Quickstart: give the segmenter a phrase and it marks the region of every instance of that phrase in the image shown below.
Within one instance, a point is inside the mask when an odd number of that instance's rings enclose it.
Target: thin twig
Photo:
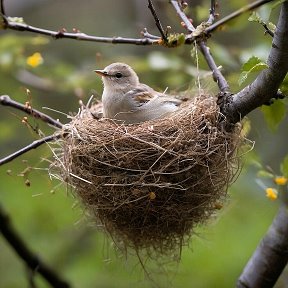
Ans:
[[[209,18],[206,23],[208,24],[206,25],[210,25],[208,26],[212,25],[215,20],[216,3],[216,1],[215,0],[211,0],[211,6],[209,12]]]
[[[272,37],[274,37],[274,32],[271,31],[268,27],[266,23],[262,23],[263,28],[264,26],[265,32],[266,33],[268,34]]]
[[[84,33],[79,32],[75,33],[70,33],[62,31],[54,31],[40,28],[29,25],[23,23],[13,22],[9,21],[9,18],[5,17],[7,20],[5,27],[6,29],[10,29],[18,31],[25,31],[39,34],[43,35],[50,36],[55,39],[67,38],[72,39],[86,41],[98,42],[114,44],[125,44],[146,45],[159,44],[158,41],[145,38],[134,38],[112,37],[101,37],[88,35]]]
[[[38,140],[33,141],[32,143],[17,151],[1,159],[0,160],[0,166],[1,166],[24,154],[29,151],[33,149],[35,149],[45,143],[53,141],[60,138],[63,135],[59,134],[53,134]]]
[[[221,92],[228,92],[229,88],[228,82],[226,80],[218,68],[209,50],[204,41],[205,40],[198,41],[198,43],[200,47],[200,49],[205,58],[206,61],[213,74],[213,78],[216,83],[217,83],[219,88]],[[172,0],[171,1],[171,3],[175,9],[177,14],[186,25],[186,29],[190,32],[193,32],[195,29],[184,12],[182,10],[180,6],[178,1]]]
[[[0,6],[1,10],[1,13],[2,15],[6,15],[5,11],[4,0],[1,0],[1,8]]]
[[[254,10],[255,9],[267,3],[274,1],[275,0],[258,0],[241,8],[230,14],[218,21],[213,24],[206,29],[206,33],[209,33],[215,30],[219,27],[234,19],[239,16],[248,11]]]
[[[21,238],[17,233],[14,228],[11,224],[10,220],[0,205],[0,231],[7,242],[8,242],[18,255],[26,264],[32,271],[38,273],[53,287],[62,288],[66,288],[71,287],[65,280],[61,279],[59,275],[49,267],[38,257],[30,250]]]
[[[143,37],[155,40],[159,40],[158,41],[162,38],[161,37],[151,34],[148,32],[147,28],[144,28],[142,32],[140,33],[144,36]]]
[[[217,66],[212,56],[209,48],[205,45],[204,41],[201,41],[199,44],[200,49],[205,58],[207,63],[213,74],[213,78],[214,80],[217,84],[221,92],[228,92],[229,90],[229,85]]]
[[[32,116],[37,119],[39,119],[57,128],[62,128],[63,126],[63,124],[49,116],[37,110],[32,108],[28,105],[24,105],[13,100],[7,95],[4,95],[0,96],[0,104],[5,106],[9,106],[22,111]]]
[[[176,0],[172,0],[170,1],[176,11],[176,12],[180,18],[184,23],[186,27],[186,28],[190,33],[194,31],[195,29],[195,28],[187,17],[185,13],[182,10],[181,6],[180,6],[178,1]]]
[[[152,0],[148,0],[148,7],[150,10],[152,14],[155,21],[155,23],[161,35],[162,39],[166,42],[167,42],[167,37],[165,32],[163,28],[159,18],[154,7],[152,3]]]

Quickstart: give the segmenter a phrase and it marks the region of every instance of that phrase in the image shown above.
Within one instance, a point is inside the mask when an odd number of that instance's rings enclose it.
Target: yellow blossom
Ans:
[[[41,54],[38,52],[35,53],[27,58],[26,63],[30,66],[34,68],[42,64],[43,63],[43,59]]]
[[[280,186],[286,185],[288,180],[287,178],[283,176],[278,176],[280,177],[275,177],[275,178],[274,180],[277,185],[282,185]]]
[[[277,198],[277,193],[276,189],[272,188],[267,188],[266,191],[266,197],[267,197],[271,200],[276,200]]]

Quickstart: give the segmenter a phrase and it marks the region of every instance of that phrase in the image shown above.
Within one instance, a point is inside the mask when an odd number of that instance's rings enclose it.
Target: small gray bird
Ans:
[[[101,75],[104,86],[102,97],[103,109],[103,117],[113,119],[124,121],[125,124],[131,124],[140,123],[149,120],[162,118],[168,115],[168,114],[177,110],[182,101],[173,97],[157,92],[147,85],[140,83],[137,75],[129,65],[122,63],[112,63],[103,70],[94,70],[97,74]]]

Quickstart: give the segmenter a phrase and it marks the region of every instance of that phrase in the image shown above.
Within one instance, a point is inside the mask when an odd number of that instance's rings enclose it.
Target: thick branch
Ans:
[[[33,254],[13,228],[6,213],[2,209],[0,205],[0,231],[3,236],[15,251],[18,255],[26,264],[31,270],[38,273],[43,276],[43,277],[52,287],[63,288],[67,288],[71,286],[65,281],[61,279],[59,275],[49,267],[38,257]]]
[[[256,108],[267,102],[276,95],[279,87],[288,71],[288,3],[286,0],[282,5],[278,22],[274,35],[272,45],[267,62],[268,68],[260,72],[256,80],[239,92],[231,97],[223,111],[233,124],[237,122],[244,116]]]
[[[17,151],[11,154],[4,158],[0,159],[0,166],[1,166],[11,161],[20,156],[33,149],[35,149],[44,144],[48,142],[55,141],[55,140],[60,138],[61,136],[61,134],[55,134],[48,136],[38,140],[33,141],[32,143]]]
[[[63,126],[63,124],[49,116],[37,110],[30,107],[31,106],[24,105],[13,100],[7,95],[4,95],[0,96],[0,104],[5,106],[9,106],[22,111],[32,116],[37,119],[39,119],[57,128],[62,128]]]
[[[239,279],[237,285],[238,288],[251,288],[255,287],[268,288],[273,287],[288,262],[288,211],[286,206],[282,205],[279,209],[278,213],[268,231],[265,237],[264,237],[246,266]]]

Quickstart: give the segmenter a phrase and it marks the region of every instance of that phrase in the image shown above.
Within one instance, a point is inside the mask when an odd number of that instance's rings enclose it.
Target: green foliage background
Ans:
[[[136,258],[132,256],[126,258],[115,252],[110,239],[100,233],[71,194],[67,192],[65,186],[49,179],[47,168],[52,155],[48,146],[30,152],[8,164],[0,167],[0,202],[10,216],[13,224],[31,249],[71,283],[75,287],[153,287],[153,283],[145,278]],[[161,91],[168,86],[170,91],[182,91],[194,87],[197,76],[196,62],[191,56],[191,47],[185,46],[174,49],[99,44],[69,40],[57,40],[10,31],[3,31],[0,35],[0,63],[1,95],[5,94],[22,103],[30,101],[34,108],[49,107],[69,115],[77,110],[79,98],[86,103],[91,95],[101,96],[102,84],[92,71],[113,62],[122,61],[132,65],[140,76],[141,81]],[[257,179],[257,171],[269,165],[276,175],[280,174],[280,165],[287,152],[287,125],[287,100],[282,100],[272,106],[257,110],[249,115],[251,128],[249,138],[256,142],[254,151],[245,156],[245,165],[240,177],[230,190],[227,204],[207,226],[198,228],[198,234],[193,237],[189,247],[184,249],[181,263],[168,265],[166,272],[155,266],[151,278],[164,287],[233,287],[244,266],[271,222],[279,203],[269,201],[265,196],[265,187],[274,186],[271,179]],[[82,0],[80,8],[77,1],[44,1],[37,4],[27,1],[27,6],[20,7],[7,3],[7,12],[22,16],[27,23],[44,28],[58,30],[63,27],[70,31],[75,27],[86,33],[101,36],[116,36],[136,37],[144,26],[152,33],[158,34],[148,9],[137,8],[136,1],[92,1]],[[216,32],[208,43],[218,64],[222,66],[234,93],[254,79],[259,70],[253,68],[247,61],[252,55],[258,57],[260,63],[265,62],[271,43],[271,36],[264,36],[262,26],[248,21],[249,12],[225,26],[223,31]],[[38,138],[32,129],[21,123],[23,113],[0,106],[0,158],[4,157]],[[25,266],[6,242],[0,237],[0,287],[28,287],[28,278]],[[164,25],[170,25],[175,33],[183,31],[168,1],[154,1]],[[194,3],[187,12],[193,16],[194,24],[206,18],[210,1],[187,1]],[[217,92],[205,62],[200,56],[199,63],[202,86]],[[245,1],[220,1],[219,13],[224,16],[243,5]],[[258,11],[265,21],[276,21],[278,12],[277,8],[271,11],[271,6],[267,5]],[[45,63],[34,68],[28,66],[25,59],[35,52],[41,52]],[[39,127],[44,134],[52,133],[53,129],[29,117],[31,127]],[[66,116],[53,111],[43,110],[64,123],[70,121]],[[37,287],[49,287],[40,277],[36,276]],[[238,85],[241,73],[249,71],[244,80]],[[278,287],[285,285],[285,277],[279,280]],[[287,92],[288,81],[284,82],[282,91]],[[21,174],[29,166],[29,173]],[[24,185],[28,178],[31,186]],[[26,87],[32,92],[27,94]]]

